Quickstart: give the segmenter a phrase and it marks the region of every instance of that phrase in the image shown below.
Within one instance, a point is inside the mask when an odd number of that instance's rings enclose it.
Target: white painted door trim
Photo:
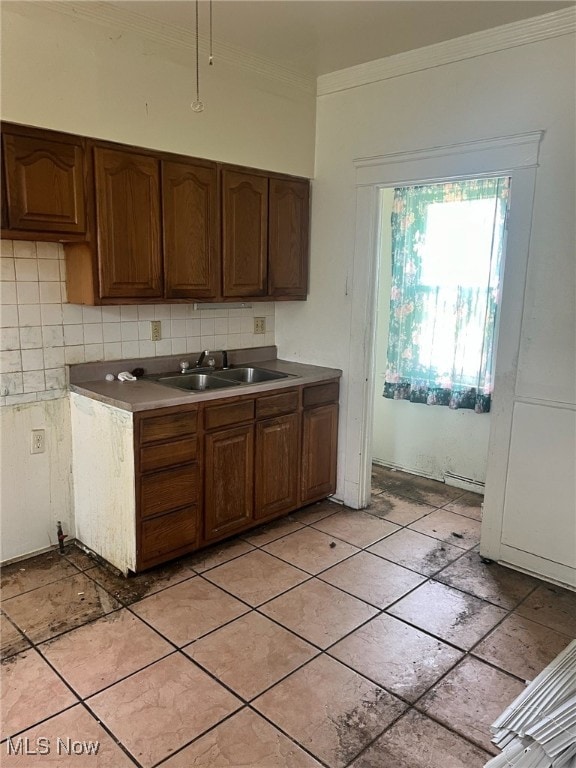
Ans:
[[[504,260],[496,362],[482,533],[482,552],[493,559],[499,559],[507,471],[528,259],[536,172],[540,144],[544,134],[538,131],[527,133],[359,159],[355,160],[357,193],[355,250],[351,260],[352,294],[351,338],[349,362],[348,401],[344,477],[344,503],[354,508],[363,508],[369,504],[374,384],[373,371],[376,329],[375,314],[377,283],[379,208],[379,189],[385,187],[508,174],[512,177],[506,256]]]

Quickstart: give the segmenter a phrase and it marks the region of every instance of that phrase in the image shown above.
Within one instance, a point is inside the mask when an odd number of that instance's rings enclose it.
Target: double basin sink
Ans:
[[[191,372],[156,378],[157,383],[167,386],[190,391],[201,391],[226,388],[241,385],[256,384],[281,379],[288,378],[290,374],[254,367],[237,367],[223,370],[205,369],[197,369]]]

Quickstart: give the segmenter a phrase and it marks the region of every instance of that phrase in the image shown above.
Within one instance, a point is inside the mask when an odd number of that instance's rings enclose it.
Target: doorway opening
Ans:
[[[504,258],[510,177],[500,176],[381,188],[379,192],[379,225],[373,384],[372,460],[375,464],[442,481],[466,490],[484,492],[490,430],[490,413],[502,267]]]

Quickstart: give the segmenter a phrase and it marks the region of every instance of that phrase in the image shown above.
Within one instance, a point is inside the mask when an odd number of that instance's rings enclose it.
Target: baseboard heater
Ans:
[[[485,484],[479,481],[459,475],[449,471],[444,472],[444,478],[446,483],[460,487],[464,487],[468,490],[484,494]]]

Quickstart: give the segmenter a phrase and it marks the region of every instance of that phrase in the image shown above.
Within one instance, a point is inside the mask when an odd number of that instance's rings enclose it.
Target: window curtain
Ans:
[[[490,412],[494,337],[509,185],[509,178],[492,178],[409,187],[395,189],[392,217],[392,276],[387,366],[383,396],[387,398],[408,400],[415,403],[472,409],[479,413]]]

